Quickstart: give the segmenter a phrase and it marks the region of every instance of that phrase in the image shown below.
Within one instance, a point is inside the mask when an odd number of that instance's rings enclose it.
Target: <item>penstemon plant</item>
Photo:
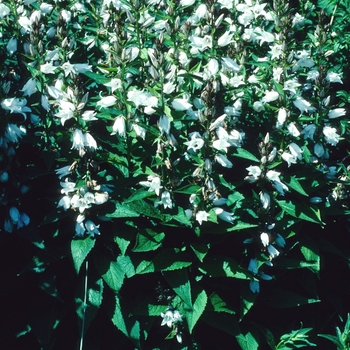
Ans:
[[[348,290],[333,284],[332,262],[348,277],[349,249],[340,243],[347,235],[349,167],[348,141],[349,135],[347,82],[349,71],[348,52],[350,27],[347,1],[299,1],[211,0],[137,0],[69,1],[1,0],[0,5],[0,138],[1,242],[4,276],[3,296],[10,300],[3,315],[10,318],[0,338],[3,348],[54,349],[62,348],[97,349],[197,349],[201,348],[284,349],[323,345],[324,331],[332,318],[345,313]],[[27,299],[19,301],[19,291],[26,289]],[[333,301],[343,299],[344,307]]]

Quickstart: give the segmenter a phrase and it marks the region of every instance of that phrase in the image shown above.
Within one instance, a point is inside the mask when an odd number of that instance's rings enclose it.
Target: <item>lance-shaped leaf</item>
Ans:
[[[89,236],[83,239],[73,239],[71,242],[71,249],[72,257],[75,269],[78,274],[79,272],[82,264],[95,244],[95,239],[93,239]]]

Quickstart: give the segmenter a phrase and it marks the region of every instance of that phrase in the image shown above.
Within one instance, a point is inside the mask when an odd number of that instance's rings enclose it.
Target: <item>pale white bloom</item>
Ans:
[[[88,71],[91,71],[92,69],[92,65],[89,65],[85,63],[75,63],[73,66],[74,69],[76,73],[84,73]]]
[[[108,96],[101,98],[101,100],[96,103],[96,107],[97,106],[101,108],[107,108],[114,105],[116,103],[117,99],[113,96]]]
[[[259,193],[260,201],[264,209],[266,210],[270,208],[270,201],[271,203],[270,195],[266,192],[264,191],[262,191]]]
[[[161,325],[161,326],[166,325],[170,328],[172,327],[172,325],[182,321],[182,317],[179,311],[177,310],[167,309],[165,313],[161,313],[161,317],[163,318]]]
[[[290,122],[292,123],[289,123],[287,127],[287,128],[291,136],[295,137],[299,137],[300,135],[300,133],[295,124],[295,123]]]
[[[313,140],[314,134],[316,130],[316,125],[314,124],[310,124],[305,126],[301,133],[302,135],[303,133],[304,137],[305,140],[309,138],[309,139]]]
[[[116,78],[112,78],[110,82],[103,84],[104,85],[111,88],[111,92],[113,93],[114,91],[118,89],[118,90],[122,87],[122,83],[120,79]]]
[[[228,45],[229,44],[233,41],[232,38],[234,34],[235,33],[229,32],[231,31],[226,31],[218,40],[218,46],[223,47]]]
[[[323,145],[319,143],[316,143],[314,146],[314,153],[317,157],[321,158],[325,153],[325,150]]]
[[[85,216],[81,214],[79,214],[76,220],[75,228],[76,236],[81,237],[84,235],[85,231],[85,226],[83,222],[85,220]]]
[[[81,116],[83,120],[88,121],[98,120],[99,119],[94,116],[97,114],[95,111],[91,110],[86,110]]]
[[[305,17],[304,17],[298,13],[296,13],[293,18],[292,22],[292,26],[294,27],[298,27],[302,26],[305,22]]]
[[[319,77],[319,73],[318,70],[314,69],[309,71],[307,76],[307,80],[314,81]]]
[[[161,134],[165,133],[167,136],[170,132],[171,124],[170,125],[170,120],[167,115],[162,115],[159,119],[158,123],[158,127],[161,132]]]
[[[233,166],[232,162],[228,160],[226,156],[222,154],[218,153],[215,157],[216,162],[220,164],[222,166],[226,168],[232,168]]]
[[[311,106],[311,104],[307,101],[301,97],[299,96],[297,96],[295,100],[293,102],[294,105],[299,109],[301,114],[305,112],[312,113],[316,111],[316,108]]]
[[[75,187],[76,186],[75,182],[70,182],[67,177],[65,180],[65,182],[60,182],[61,188],[62,186],[61,193],[67,195],[69,194],[67,193],[74,192],[76,190]]]
[[[287,112],[285,108],[280,108],[278,112],[276,127],[278,129],[280,129],[283,125],[285,122],[287,118]]]
[[[9,53],[11,57],[17,50],[18,41],[17,38],[13,37],[9,40],[9,41],[6,47],[6,49]],[[1,2],[0,4],[1,6]]]
[[[196,1],[197,0],[180,0],[180,6],[192,6]]]
[[[32,78],[30,78],[20,91],[24,92],[23,93],[23,96],[30,96],[36,92],[37,91],[36,84],[36,79]]]
[[[302,152],[303,152],[299,146],[295,143],[290,143],[289,146],[288,146],[291,153],[292,154],[298,159],[301,160],[302,158]]]
[[[71,12],[68,10],[62,10],[60,14],[64,21],[67,22],[67,23],[71,21]]]
[[[161,196],[161,200],[157,202],[155,202],[155,207],[158,207],[158,205],[163,205],[164,207],[164,209],[169,208],[170,210],[173,206],[173,203],[171,197],[171,193],[170,195],[169,191],[163,191]]]
[[[257,181],[261,175],[262,170],[261,170],[259,166],[249,166],[249,167],[245,169],[248,170],[248,175],[245,179],[249,182],[252,183]]]
[[[58,178],[61,179],[61,178],[70,174],[71,174],[72,170],[71,171],[72,166],[68,165],[69,166],[66,166],[59,168],[55,170],[56,174],[57,176],[58,174]]]
[[[97,148],[97,144],[96,140],[92,137],[90,133],[85,133],[84,136],[84,145],[92,150],[96,150]]]
[[[111,135],[113,135],[117,134],[122,137],[126,137],[126,125],[125,120],[123,116],[118,116],[115,120],[112,129],[112,131]]]
[[[271,58],[272,60],[276,58],[278,59],[282,55],[283,51],[282,45],[280,44],[276,44],[276,43],[272,46],[270,46],[270,50],[269,53],[271,54]]]
[[[134,124],[133,122],[132,127],[134,130],[137,136],[141,137],[144,140],[146,136],[146,129],[145,129],[139,125],[135,123]]]
[[[265,110],[264,104],[260,101],[255,101],[253,105],[253,109],[257,112],[260,112]]]
[[[174,109],[179,111],[183,111],[187,110],[192,107],[192,104],[189,103],[187,98],[181,98],[183,99],[177,98],[173,100],[171,104]]]
[[[87,231],[87,235],[88,234],[92,237],[94,237],[96,235],[100,235],[99,226],[101,225],[95,225],[91,220],[87,220],[85,223],[85,227]]]
[[[73,144],[71,148],[71,149],[75,149],[79,151],[79,155],[81,156],[84,154],[85,138],[83,132],[79,129],[75,129],[74,133],[73,134]]]
[[[64,125],[65,121],[66,121],[74,117],[75,105],[72,103],[64,99],[63,99],[59,101],[59,105],[60,109],[56,114],[55,112],[55,116],[61,118],[61,124]]]
[[[176,86],[177,85],[170,81],[168,82],[163,85],[163,93],[166,94],[170,94],[175,90]]]
[[[9,123],[10,124],[7,124],[5,132],[5,135],[4,135],[8,142],[12,142],[17,143],[22,136],[26,134],[26,129],[22,126],[18,127],[17,125]]]
[[[17,113],[22,114],[26,119],[26,112],[31,112],[30,108],[26,106],[27,102],[27,100],[23,98],[24,99],[14,98],[7,98],[1,102],[1,107],[5,110],[11,111],[9,112],[12,113]]]
[[[209,217],[209,213],[208,213],[205,211],[198,211],[196,214],[196,219],[199,223],[201,226],[203,221],[207,221],[208,217]]]
[[[40,67],[40,71],[44,73],[45,74],[55,74],[55,71],[57,67],[55,66],[53,66],[52,62],[47,62],[49,63],[42,64]]]
[[[63,207],[63,208],[65,211],[69,209],[70,207],[70,197],[66,195],[65,196],[61,198],[57,205],[57,207]]]
[[[324,126],[323,131],[323,133],[325,137],[326,142],[334,146],[339,142],[340,135],[335,131],[338,131],[334,128],[329,126]]]
[[[191,48],[190,52],[193,54],[198,54],[198,53],[203,51],[207,48],[211,48],[212,46],[212,37],[209,35],[207,35],[202,38],[198,36],[194,35],[192,35],[188,38],[191,42]]]
[[[128,91],[127,95],[128,101],[132,101],[136,106],[137,107],[141,106],[152,107],[156,107],[158,103],[158,99],[149,92],[146,91],[146,92],[134,89],[135,90]]]
[[[75,74],[76,74],[76,72],[74,68],[74,65],[72,64],[68,61],[64,63],[59,67],[64,71],[65,77],[68,77],[68,75]]]
[[[338,118],[338,117],[346,115],[346,111],[345,108],[335,108],[337,109],[330,110],[328,114],[328,117],[331,119]]]
[[[288,163],[288,167],[292,166],[290,165],[292,164],[296,164],[297,162],[297,158],[293,155],[289,153],[285,152],[283,152],[281,156],[283,160],[284,160]]]
[[[149,188],[148,190],[149,192],[153,192],[154,191],[159,197],[160,191],[160,189],[164,187],[162,186],[161,185],[161,179],[157,176],[153,175],[149,175],[147,179],[149,180],[147,181],[143,181],[139,182],[140,184],[141,185]]]
[[[190,141],[184,142],[185,145],[187,145],[187,150],[193,149],[192,150],[195,152],[200,149],[204,146],[204,141],[198,132],[194,132],[189,135],[190,137]]]
[[[331,83],[339,83],[343,84],[343,81],[341,79],[340,74],[333,72],[328,72],[327,75],[326,79]]]
[[[0,3],[0,19],[1,19],[9,15],[10,13],[10,8],[5,5],[6,4]]]
[[[295,80],[297,79],[292,79],[294,80],[288,80],[284,83],[284,87],[283,90],[287,90],[295,94],[296,94],[296,88],[302,85],[300,84]]]
[[[279,256],[280,253],[274,246],[270,245],[267,248],[267,250],[269,254],[271,259],[275,258],[275,257]]]
[[[265,103],[272,102],[278,99],[279,95],[277,91],[271,90],[272,91],[267,91],[266,90],[265,95],[262,99],[262,102]]]
[[[222,208],[216,207],[213,208],[213,209],[215,213],[218,217],[219,218],[224,221],[229,223],[233,223],[234,222],[233,213],[226,211],[225,212]]]
[[[108,198],[108,193],[106,192],[103,193],[95,192],[94,197],[94,201],[93,199],[94,204],[99,205],[103,204],[103,203],[107,202]]]
[[[231,71],[238,72],[240,69],[240,65],[237,64],[236,61],[235,61],[228,57],[225,57],[221,59],[222,66],[228,70]]]
[[[262,243],[264,247],[267,247],[269,245],[270,239],[268,234],[264,232],[263,231],[260,235],[260,238]]]
[[[40,11],[45,15],[45,14],[49,14],[53,9],[53,5],[46,3],[41,3],[40,7]]]
[[[280,82],[281,76],[283,72],[283,68],[279,67],[274,67],[273,70],[273,80],[277,81],[275,82]]]

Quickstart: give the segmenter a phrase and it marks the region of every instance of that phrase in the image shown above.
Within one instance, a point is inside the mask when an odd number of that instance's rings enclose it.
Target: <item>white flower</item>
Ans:
[[[295,143],[290,143],[292,144],[288,144],[290,145],[288,146],[291,153],[292,154],[298,159],[301,160],[302,158],[302,151],[300,147]]]
[[[276,127],[278,129],[280,129],[283,125],[285,122],[287,118],[287,112],[285,108],[280,108],[278,112]]]
[[[161,185],[161,179],[157,176],[153,175],[149,175],[148,177],[148,181],[142,181],[141,180],[140,185],[147,187],[149,187],[148,191],[151,192],[153,192],[154,191],[159,197],[160,189],[164,187],[162,186]]]
[[[194,4],[196,0],[180,0],[180,6],[192,6]]]
[[[84,154],[85,138],[83,132],[79,129],[75,129],[74,133],[73,134],[73,144],[71,148],[72,149],[76,149],[79,151],[79,155],[82,156]]]
[[[88,234],[92,237],[94,237],[96,235],[100,235],[99,226],[101,225],[95,225],[91,220],[87,220],[85,223],[85,227],[87,231]]]
[[[63,208],[65,211],[70,208],[70,204],[71,200],[69,196],[65,195],[67,196],[62,197],[59,202],[58,201],[57,207],[63,207]]]
[[[302,26],[305,22],[305,17],[304,17],[298,13],[296,13],[293,18],[292,23],[292,27],[298,27]]]
[[[53,5],[46,3],[41,3],[40,7],[40,11],[44,14],[49,14],[53,9]]]
[[[30,78],[20,91],[24,92],[23,93],[23,96],[30,96],[36,92],[37,91],[36,84],[36,79]]]
[[[53,66],[52,62],[47,63],[43,64],[40,67],[40,71],[44,73],[45,74],[55,74],[55,71],[57,67],[55,66]]]
[[[163,319],[161,325],[161,326],[166,325],[170,328],[172,327],[172,325],[182,321],[182,317],[179,311],[177,310],[167,309],[165,313],[161,313],[161,317],[163,317]]]
[[[273,90],[269,91],[267,91],[266,90],[265,95],[262,99],[262,102],[265,103],[271,102],[277,100],[279,96],[278,92],[277,92]]]
[[[260,235],[260,238],[262,243],[264,247],[267,247],[269,245],[270,239],[268,234],[264,232],[263,231]]]
[[[233,71],[238,72],[240,69],[240,67],[235,61],[228,57],[224,57],[226,58],[222,58],[221,61],[223,67],[230,71]]]
[[[220,164],[222,166],[226,168],[232,168],[233,166],[232,162],[228,160],[226,156],[219,153],[215,157],[216,162]]]
[[[155,207],[158,207],[158,205],[163,205],[165,210],[167,208],[171,209],[173,206],[173,205],[170,193],[167,191],[163,191],[161,196],[161,200],[157,202],[155,202]]]
[[[277,81],[275,82],[280,82],[281,76],[283,72],[283,68],[279,67],[275,67],[277,68],[273,68],[273,80]]]
[[[161,132],[161,134],[165,133],[167,136],[170,132],[171,124],[170,125],[170,120],[167,115],[162,115],[159,119],[158,123],[158,127]]]
[[[6,49],[9,53],[11,57],[17,50],[17,46],[18,42],[17,38],[13,37],[9,40],[9,41],[6,47]],[[0,5],[1,7],[1,2]],[[1,12],[1,8],[0,10]],[[1,18],[1,14],[0,16]]]
[[[86,110],[81,116],[83,120],[88,121],[98,120],[99,119],[94,116],[97,114],[95,111],[91,110]]]
[[[65,179],[65,182],[60,182],[61,188],[62,186],[61,193],[67,195],[69,194],[67,193],[74,192],[76,190],[75,187],[76,186],[75,182],[71,182],[67,179]]]
[[[314,153],[317,157],[321,158],[325,153],[325,150],[322,144],[318,143],[317,142],[314,146]]]
[[[97,148],[97,144],[95,139],[89,133],[85,133],[84,136],[84,145],[92,150],[96,150]]]
[[[10,142],[18,143],[19,138],[23,138],[21,137],[26,134],[26,129],[22,126],[18,127],[17,125],[13,124],[7,124],[4,137]]]
[[[141,106],[152,107],[156,107],[158,103],[158,98],[157,98],[150,93],[146,91],[146,92],[134,89],[134,90],[129,91],[127,94],[127,99],[128,101],[132,101],[136,106],[137,107]]]
[[[281,156],[283,160],[285,160],[288,164],[288,166],[289,168],[292,163],[295,164],[297,163],[297,158],[293,155],[289,153],[285,152],[283,152]]]
[[[262,191],[259,193],[260,201],[264,209],[266,210],[270,208],[270,204],[271,200],[270,201],[270,196],[267,192],[263,191]]]
[[[264,104],[260,101],[255,101],[253,105],[253,109],[257,112],[260,112],[265,110]]]
[[[76,74],[76,72],[74,68],[74,65],[73,65],[68,61],[64,63],[59,67],[64,71],[65,77],[68,77],[68,75],[75,74]]]
[[[340,135],[338,134],[337,133],[335,128],[328,126],[324,126],[323,131],[323,133],[325,137],[326,142],[334,146],[339,142]]]
[[[225,211],[221,208],[217,207],[214,207],[213,209],[217,216],[222,220],[229,223],[233,223],[234,222],[233,213]]]
[[[67,22],[67,23],[71,21],[71,12],[68,10],[62,10],[60,14],[64,21]]]
[[[70,174],[71,174],[72,170],[71,171],[72,166],[68,165],[69,166],[66,166],[59,168],[55,170],[56,174],[57,176],[58,174],[58,178],[61,179],[61,178]]]
[[[99,106],[101,108],[107,108],[114,105],[117,100],[114,96],[107,96],[102,98],[101,99],[101,100],[96,103],[96,106]]]
[[[314,124],[310,124],[305,126],[301,133],[302,135],[303,133],[304,137],[305,140],[309,138],[309,139],[313,140],[314,134],[316,130],[316,125]]]
[[[269,254],[271,259],[272,259],[278,256],[280,253],[274,246],[270,245],[267,248],[267,250]]]
[[[327,75],[326,79],[331,83],[339,83],[343,84],[343,81],[341,79],[339,74],[334,72],[328,72]]]
[[[26,119],[26,115],[25,112],[31,112],[30,108],[26,106],[28,100],[24,99],[12,98],[7,98],[1,102],[1,106],[4,110],[8,110],[12,113],[17,113],[22,114]]]
[[[345,108],[335,108],[337,109],[330,110],[328,114],[328,117],[331,119],[338,118],[338,117],[346,115],[346,111]]]
[[[300,132],[299,131],[295,125],[296,124],[291,122],[287,127],[288,130],[291,136],[295,137],[299,137],[300,136]]]
[[[166,94],[170,94],[175,90],[176,86],[176,84],[175,84],[170,81],[166,83],[163,86],[163,93]]]
[[[76,72],[77,73],[84,73],[88,71],[91,71],[92,69],[92,65],[90,65],[83,63],[77,63],[73,65],[74,69]]]
[[[103,203],[107,202],[108,198],[108,193],[106,192],[103,193],[95,192],[94,197],[94,201],[93,199],[94,204],[99,205],[103,204]]]
[[[117,134],[122,137],[126,137],[126,125],[125,120],[123,116],[118,116],[115,120],[112,129],[113,130],[111,134],[112,135],[113,135]]]
[[[200,149],[204,146],[204,140],[203,140],[198,132],[194,132],[190,134],[191,140],[183,143],[186,145],[187,145],[187,150],[193,149],[192,150],[195,152]]]
[[[245,178],[248,182],[252,183],[257,181],[261,175],[261,171],[262,172],[259,166],[249,166],[249,167],[245,169],[248,170],[248,174],[249,176]]]
[[[198,211],[196,214],[196,219],[199,223],[201,225],[203,221],[207,221],[208,217],[209,217],[209,213],[208,213],[205,211]]]
[[[223,47],[228,45],[229,44],[233,41],[232,38],[234,34],[229,31],[226,31],[218,40],[218,46],[219,46]]]
[[[295,94],[296,94],[296,90],[295,89],[300,86],[302,85],[300,84],[294,79],[293,80],[289,80],[284,83],[284,87],[283,90],[287,90]]]
[[[9,6],[8,8],[5,4],[1,3],[0,4],[0,19],[1,19],[10,14],[10,11]]]
[[[305,112],[312,113],[316,111],[316,108],[311,106],[311,104],[307,101],[301,97],[299,96],[297,96],[295,100],[293,102],[294,105],[299,109],[301,114]]]
[[[118,89],[118,90],[122,87],[122,83],[120,79],[116,78],[112,78],[110,82],[103,84],[104,85],[111,88],[111,92],[113,93],[114,91]]]
[[[178,98],[176,99],[174,99],[171,104],[174,109],[180,111],[184,111],[190,109],[193,105],[189,103],[187,98],[181,98],[183,99]]]

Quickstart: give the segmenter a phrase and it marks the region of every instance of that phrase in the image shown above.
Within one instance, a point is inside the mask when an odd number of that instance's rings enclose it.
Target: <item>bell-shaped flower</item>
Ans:
[[[193,105],[189,103],[187,98],[181,98],[183,99],[177,98],[171,102],[172,107],[176,110],[180,111],[184,111],[190,109]]]
[[[225,155],[218,153],[215,157],[216,162],[220,164],[222,166],[226,168],[232,168],[233,166],[232,162],[228,160],[228,159]]]
[[[310,140],[314,140],[313,139],[316,129],[316,125],[314,124],[310,124],[303,127],[305,128],[300,133],[304,135],[304,138],[305,140],[309,138]]]
[[[248,170],[248,177],[244,178],[249,182],[252,183],[257,181],[261,175],[262,172],[259,166],[249,166],[249,167],[245,169]]]
[[[204,140],[203,140],[198,132],[194,132],[190,134],[190,141],[184,142],[185,145],[187,145],[187,150],[191,150],[191,149],[195,152],[200,149],[204,146]]]
[[[108,96],[101,98],[101,100],[96,103],[96,107],[97,106],[101,108],[107,108],[112,106],[116,103],[117,99],[113,96]]]
[[[335,131],[338,131],[334,128],[329,126],[324,126],[323,128],[323,132],[326,142],[334,146],[339,142],[340,135]]]
[[[233,223],[234,222],[233,213],[226,211],[221,208],[217,207],[214,207],[213,209],[218,218],[224,221],[229,223]]]
[[[346,111],[345,108],[335,108],[337,109],[330,110],[328,114],[328,117],[331,119],[338,118],[338,117],[346,115]]]
[[[7,98],[1,102],[1,107],[5,110],[11,111],[9,112],[12,113],[17,113],[22,114],[26,119],[26,112],[31,112],[30,108],[26,106],[27,102],[27,100],[26,99],[12,98]]]
[[[330,83],[339,83],[343,84],[343,80],[342,82],[340,75],[338,73],[332,72],[328,72],[326,78]]]
[[[208,213],[205,211],[198,211],[196,214],[196,219],[199,223],[201,226],[203,221],[207,221],[208,217],[209,217],[209,213]]]
[[[112,131],[111,135],[113,135],[117,134],[122,137],[126,137],[126,125],[125,120],[123,116],[118,116],[115,120],[112,129]]]
[[[6,47],[6,49],[10,55],[11,57],[17,50],[18,42],[17,38],[14,37],[10,39]],[[1,3],[0,5],[1,7]],[[0,16],[1,18],[1,14]]]
[[[165,210],[167,208],[171,209],[173,207],[173,203],[169,191],[163,191],[161,196],[161,200],[157,202],[154,203],[155,207],[158,207],[159,205],[163,205]]]
[[[264,191],[262,191],[259,193],[260,201],[264,209],[266,210],[270,208],[270,201],[271,203],[270,195],[266,192]]]
[[[260,238],[262,243],[264,247],[267,247],[269,245],[270,241],[269,235],[267,233],[263,232],[260,234]]]
[[[319,143],[316,143],[314,146],[314,153],[317,157],[321,158],[325,153],[325,150],[323,145]]]
[[[143,181],[139,182],[141,186],[149,187],[148,191],[151,192],[153,192],[154,191],[159,197],[160,189],[164,187],[162,186],[161,185],[161,178],[155,175],[149,175],[147,179],[149,180],[147,181]]]
[[[87,220],[85,223],[85,227],[88,235],[89,234],[92,238],[93,237],[96,235],[100,235],[99,226],[101,225],[95,225],[91,220]]]

